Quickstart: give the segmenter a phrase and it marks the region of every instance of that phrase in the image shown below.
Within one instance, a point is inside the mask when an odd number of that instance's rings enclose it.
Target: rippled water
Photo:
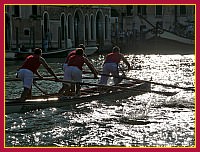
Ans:
[[[169,147],[174,146],[195,147],[195,93],[191,91],[186,91],[182,89],[168,88],[161,85],[152,85],[152,90],[179,92],[173,96],[165,96],[153,93],[148,93],[138,96],[120,100],[114,100],[108,99],[103,101],[95,100],[91,102],[60,108],[49,108],[41,110],[32,111],[22,114],[17,113],[6,115],[5,136],[6,134],[5,143],[6,147],[15,146],[64,146],[116,146],[139,147],[159,147],[164,146]],[[126,56],[135,69],[125,73],[127,76],[133,78],[138,78],[144,80],[150,80],[161,83],[170,84],[186,87],[190,87],[194,86],[195,66],[195,55],[133,55],[129,53]],[[6,98],[18,98],[22,90],[22,86],[21,82],[6,82]],[[49,93],[58,91],[61,86],[59,82],[39,82],[40,86]],[[16,67],[20,65],[22,61],[10,61],[6,63],[6,77],[14,77]],[[48,62],[53,68],[56,73],[62,73],[62,67],[63,59],[47,59]],[[104,57],[102,55],[89,58],[94,62],[95,66],[100,68]],[[34,94],[42,94],[34,87],[33,89]],[[42,68],[41,72],[46,75],[46,71]]]

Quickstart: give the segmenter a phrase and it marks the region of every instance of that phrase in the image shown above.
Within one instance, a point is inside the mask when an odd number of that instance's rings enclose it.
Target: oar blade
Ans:
[[[164,92],[162,93],[166,96],[173,96],[177,94],[179,92]]]
[[[153,93],[154,93],[167,96],[173,96],[177,94],[179,92],[172,92],[158,91],[152,90],[148,92]]]

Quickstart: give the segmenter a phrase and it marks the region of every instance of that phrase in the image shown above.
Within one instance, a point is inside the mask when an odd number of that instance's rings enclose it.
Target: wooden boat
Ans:
[[[77,48],[68,48],[70,49],[56,50],[51,50],[48,52],[43,52],[42,55],[44,58],[62,58],[67,56],[69,52],[70,52],[76,49]],[[32,50],[27,51],[29,50],[25,51],[20,51],[15,53],[15,59],[18,60],[23,60],[29,55],[33,54]],[[92,47],[93,46],[89,47],[86,47],[85,52],[85,54],[89,56],[90,55],[95,54],[93,53],[97,52],[98,48],[96,46]]]
[[[180,36],[167,30],[162,29],[162,30],[161,32],[157,34],[157,38],[158,37],[174,41],[185,44],[194,45],[195,43],[195,41],[196,40],[185,37]],[[153,31],[152,30],[148,31],[145,35],[145,39],[147,40],[155,37],[155,32],[151,32]]]
[[[165,30],[163,34],[160,35],[160,37],[171,40],[186,44],[194,45],[195,44],[195,40],[193,39],[192,39],[185,37],[180,36],[174,33],[170,32],[166,30]]]
[[[15,60],[15,53],[11,51],[13,50],[6,50],[5,53],[5,60],[7,61],[11,61]]]
[[[154,25],[148,20],[143,16],[142,15],[138,15],[138,17],[142,19],[150,25],[152,26],[152,29],[150,29],[146,31],[145,32],[145,38],[146,40],[150,39],[154,37],[159,37],[164,38],[170,40],[176,41],[184,44],[194,45],[195,44],[195,40],[190,37],[192,36],[188,37],[186,33],[186,35],[181,35],[184,33],[177,34],[174,32],[170,31],[166,29],[160,28],[156,25]],[[189,32],[187,31],[182,31],[185,32]],[[193,22],[192,24],[194,24]]]
[[[127,83],[121,84],[118,86],[114,86],[100,87],[100,86],[83,89],[81,91],[81,95],[77,97],[78,96],[62,96],[52,95],[36,96],[31,99],[28,99],[24,102],[22,102],[18,99],[6,99],[5,106],[5,112],[6,114],[15,113],[21,113],[29,111],[38,109],[42,109],[52,107],[62,107],[69,106],[69,105],[81,103],[88,102],[95,100],[116,100],[130,97],[131,96],[135,96],[143,94],[151,91],[151,84],[146,82],[137,83],[131,82]]]

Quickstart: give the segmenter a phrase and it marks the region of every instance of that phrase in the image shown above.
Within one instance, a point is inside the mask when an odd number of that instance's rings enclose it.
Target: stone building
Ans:
[[[44,48],[46,41],[48,41],[48,47],[54,49],[64,49],[78,46],[81,42],[87,46],[94,46],[98,45],[102,48],[110,47],[111,43],[111,25],[110,21],[111,15],[111,7],[105,6],[83,5],[5,5],[5,46],[6,50],[14,50],[22,45],[27,48],[31,48],[38,47]]]
[[[116,36],[120,37],[122,33],[123,34],[130,33],[134,35],[134,37],[139,37],[141,36],[150,30],[151,30],[157,26],[158,27],[163,29],[168,30],[182,36],[187,37],[189,33],[188,32],[188,27],[193,27],[193,39],[194,37],[195,15],[195,5],[125,5],[121,6],[112,6],[112,10],[111,10],[113,18],[111,23],[112,29],[112,33],[117,33],[114,35],[115,34],[111,34],[116,37]]]
[[[124,37],[139,40],[147,38],[148,33],[152,36],[152,31],[159,27],[161,29],[167,30],[181,36],[185,37],[194,38],[195,28],[195,5],[106,5],[62,5],[5,5],[5,42],[6,50],[14,50],[23,45],[27,48],[42,47],[42,48],[46,47],[54,49],[64,49],[78,46],[78,44],[83,43],[87,46],[94,46],[99,45],[102,50],[110,49],[114,42],[121,42],[116,40]],[[128,41],[125,38],[125,43]],[[128,40],[132,42],[132,39]]]

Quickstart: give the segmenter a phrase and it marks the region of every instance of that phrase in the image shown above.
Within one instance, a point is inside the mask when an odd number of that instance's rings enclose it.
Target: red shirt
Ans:
[[[40,57],[41,56],[37,55],[33,54],[35,55],[29,55],[24,62],[21,68],[22,69],[28,69],[32,71],[34,73],[35,73],[41,64],[40,61]]]
[[[71,57],[70,55],[68,62],[68,66],[75,66],[79,68],[81,71],[82,69],[82,67],[84,63],[84,57],[82,56],[76,55],[72,55]]]
[[[118,52],[113,52],[115,53],[110,53],[106,56],[105,63],[119,63],[121,59],[122,55],[122,54]]]
[[[71,56],[76,54],[76,50],[71,51],[69,54],[68,54],[66,58],[65,63],[68,63],[69,59]]]

